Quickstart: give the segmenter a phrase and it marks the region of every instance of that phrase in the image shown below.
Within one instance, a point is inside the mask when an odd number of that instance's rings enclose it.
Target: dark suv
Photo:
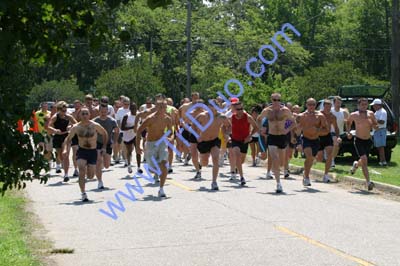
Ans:
[[[351,113],[357,110],[357,102],[358,98],[363,97],[367,98],[370,103],[376,98],[382,99],[383,107],[387,113],[387,134],[385,152],[386,161],[390,163],[392,150],[397,144],[397,137],[398,125],[394,119],[394,115],[389,105],[384,99],[385,95],[389,92],[389,88],[383,86],[361,85],[353,85],[349,86],[343,86],[338,89],[338,94],[342,99],[342,107],[348,109],[350,114]],[[353,139],[347,139],[347,137],[343,137],[341,147],[339,151],[339,155],[343,155],[347,152],[352,154],[353,158],[358,158],[353,143]],[[372,145],[370,150],[372,155],[378,156],[377,149]],[[323,99],[317,103],[317,110],[323,110]],[[354,130],[353,130],[351,134],[355,135]],[[373,111],[372,106],[368,107]],[[333,99],[333,95],[328,98]],[[352,129],[354,129],[354,125],[353,123]],[[372,140],[373,139],[372,132],[371,133]]]

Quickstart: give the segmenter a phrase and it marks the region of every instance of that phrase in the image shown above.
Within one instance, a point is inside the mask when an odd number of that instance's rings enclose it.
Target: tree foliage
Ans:
[[[83,100],[84,93],[78,89],[78,85],[76,84],[76,80],[71,79],[69,80],[64,80],[58,81],[54,80],[50,81],[46,81],[33,87],[29,95],[27,105],[28,103],[28,108],[33,109],[37,109],[40,103],[44,101],[52,101],[57,102],[55,101],[62,100],[71,103],[76,99]]]
[[[128,64],[103,73],[96,81],[96,86],[99,95],[106,95],[114,99],[118,99],[121,94],[129,97],[129,98],[139,104],[144,102],[147,96],[151,96],[157,93],[165,93],[165,91],[161,84],[161,82],[157,77],[153,75],[150,67],[146,64]]]

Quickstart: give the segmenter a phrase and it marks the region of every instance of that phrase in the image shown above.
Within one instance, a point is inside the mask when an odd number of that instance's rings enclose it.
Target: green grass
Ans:
[[[7,192],[3,198],[0,194],[0,266],[35,266],[42,265],[38,257],[33,254],[37,248],[44,244],[39,244],[39,242],[33,238],[31,233],[32,229],[32,223],[30,220],[29,215],[24,209],[26,202],[20,192],[11,191],[13,192]]]
[[[400,145],[398,144],[393,151],[391,161],[387,167],[383,167],[379,166],[378,161],[376,156],[369,157],[368,165],[370,177],[373,181],[389,184],[397,186],[400,186]],[[351,157],[348,153],[348,156],[341,157],[337,157],[335,161],[336,165],[335,169],[329,172],[336,173],[339,178],[343,176],[351,176],[349,172],[353,162]],[[289,162],[294,165],[303,166],[304,164],[304,158],[294,158]],[[357,171],[353,176],[357,178],[364,179],[362,172],[360,167]],[[319,163],[312,166],[313,169],[324,170],[324,163]]]

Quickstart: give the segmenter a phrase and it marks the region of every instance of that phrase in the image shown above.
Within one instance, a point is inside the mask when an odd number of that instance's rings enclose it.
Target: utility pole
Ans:
[[[187,49],[186,53],[187,65],[187,74],[186,93],[186,97],[190,98],[191,96],[191,4],[190,0],[187,0],[187,14],[186,31],[187,45],[186,49]]]
[[[400,112],[400,98],[399,94],[400,76],[400,40],[399,21],[400,13],[399,4],[399,0],[392,0],[392,32],[391,67],[391,76],[392,98],[392,109],[394,112],[395,120],[399,126],[400,124],[399,114]]]

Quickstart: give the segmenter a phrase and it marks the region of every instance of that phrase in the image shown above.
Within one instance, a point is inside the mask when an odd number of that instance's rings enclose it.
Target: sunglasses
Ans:
[[[280,99],[273,99],[271,100],[275,102],[280,101]]]
[[[89,113],[87,112],[81,112],[81,115],[89,115]]]
[[[239,111],[243,110],[243,108],[236,108],[237,111]]]

